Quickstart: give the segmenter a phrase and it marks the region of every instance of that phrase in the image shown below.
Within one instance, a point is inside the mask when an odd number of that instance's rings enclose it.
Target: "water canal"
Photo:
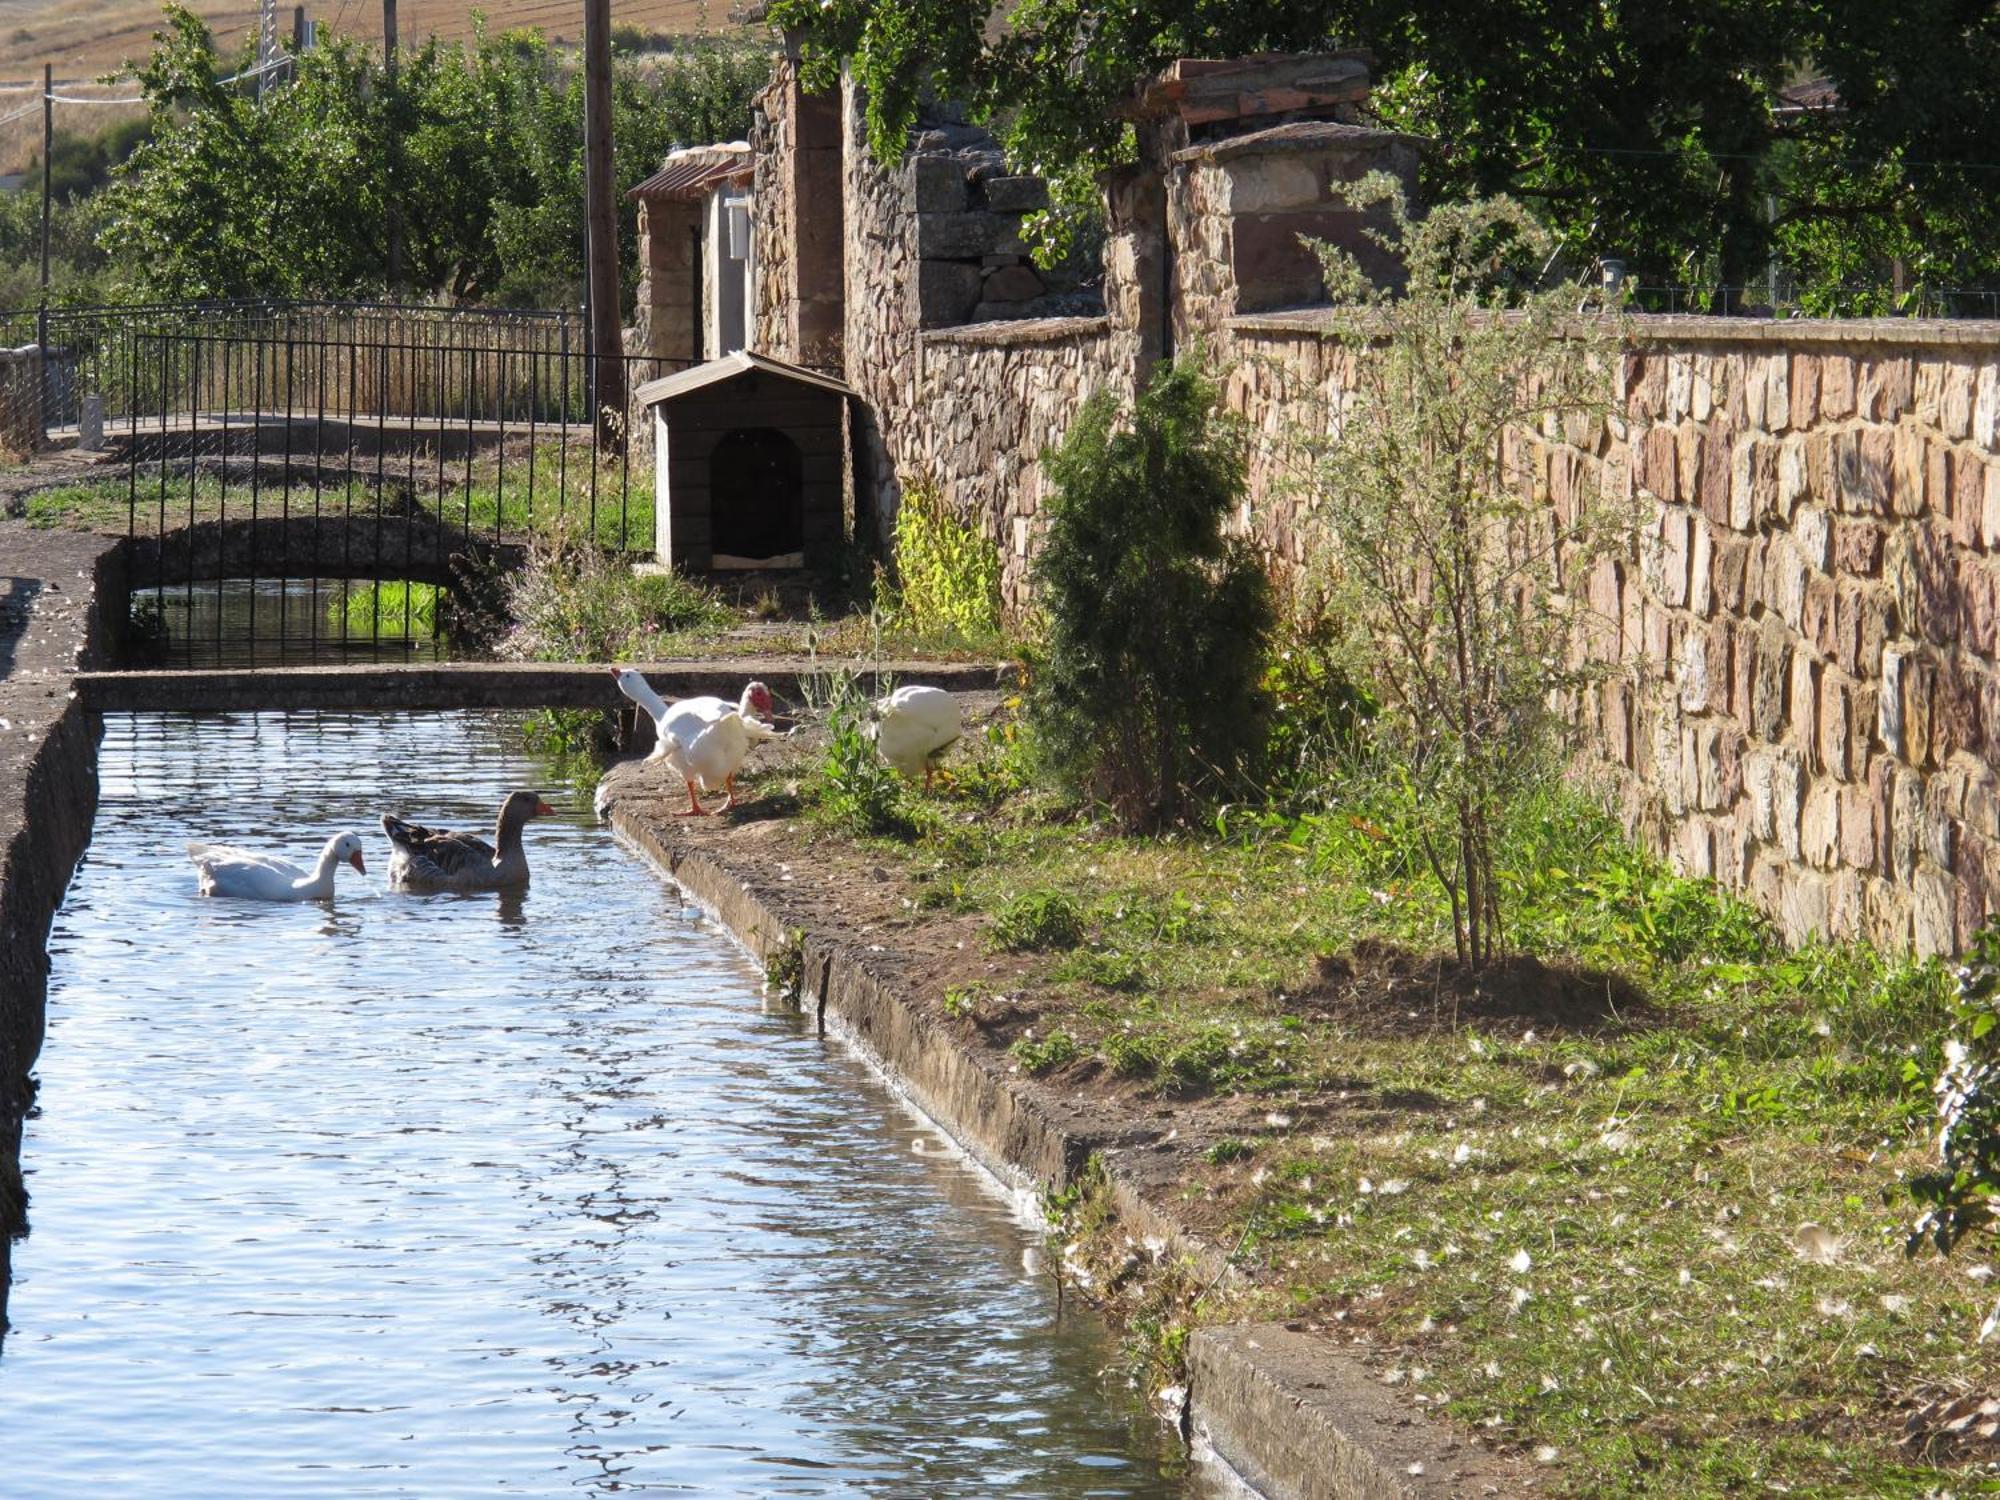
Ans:
[[[486,823],[504,790],[535,781],[514,725],[496,715],[286,715],[107,718],[96,837],[53,932],[49,1031],[26,1149],[34,1227],[15,1251],[10,1330],[0,1351],[0,1490],[10,1497],[655,1494],[1160,1497],[1198,1492],[1160,1429],[1099,1377],[1113,1351],[1092,1316],[1058,1310],[1048,1280],[1025,1269],[1035,1238],[1010,1206],[841,1047],[764,1003],[748,960],[578,808],[529,827],[534,884],[525,897],[408,897],[383,889],[385,807],[449,826]],[[272,906],[199,899],[182,844],[193,837],[309,854],[339,827],[365,835],[370,875],[343,869],[334,903]]]

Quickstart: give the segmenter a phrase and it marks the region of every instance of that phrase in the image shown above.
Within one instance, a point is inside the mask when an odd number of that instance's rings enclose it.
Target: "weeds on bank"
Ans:
[[[330,631],[352,638],[432,636],[437,630],[443,591],[435,585],[397,580],[388,580],[367,584],[355,583],[328,598],[327,621]]]
[[[552,776],[585,797],[591,796],[604,774],[603,753],[608,747],[610,738],[606,715],[602,710],[546,708],[529,712],[521,722],[525,747],[542,758]]]
[[[503,654],[517,659],[551,661],[605,661],[642,660],[674,654],[683,637],[725,629],[736,617],[707,587],[676,572],[635,573],[627,560],[564,533],[532,547],[526,568],[508,581],[505,609],[513,624],[501,647]]]

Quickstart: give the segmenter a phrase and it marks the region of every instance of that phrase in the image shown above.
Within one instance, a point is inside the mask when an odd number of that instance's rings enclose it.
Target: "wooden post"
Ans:
[[[394,137],[392,124],[392,138],[390,142],[391,168],[391,183],[386,216],[386,281],[391,298],[397,293],[401,279],[402,241],[400,219],[394,196],[399,179],[396,164],[398,142]],[[390,109],[395,110],[398,37],[397,0],[383,0],[384,68],[390,96]]]
[[[626,405],[619,290],[619,267],[611,111],[612,91],[610,32],[610,0],[585,0],[585,171],[588,242],[587,275],[591,329],[594,414],[600,442],[609,442],[614,452],[623,450]]]

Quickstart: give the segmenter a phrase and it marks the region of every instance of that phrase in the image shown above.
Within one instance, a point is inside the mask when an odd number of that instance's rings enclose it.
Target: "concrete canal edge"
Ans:
[[[435,667],[294,669],[204,673],[103,672],[117,619],[103,614],[102,600],[124,601],[123,551],[114,539],[0,523],[8,567],[0,573],[0,1326],[4,1326],[7,1243],[26,1225],[19,1172],[22,1122],[32,1099],[31,1071],[44,1035],[49,928],[90,838],[96,805],[99,714],[118,710],[408,709],[592,706],[607,702],[602,668]],[[1214,1278],[1229,1274],[1223,1255],[1185,1232],[1121,1172],[1121,1156],[1145,1147],[1067,1115],[1060,1101],[1024,1090],[1002,1065],[938,1029],[859,944],[787,923],[783,891],[758,889],[711,854],[678,845],[668,831],[612,799],[610,821],[761,961],[797,945],[804,1003],[872,1059],[924,1113],[997,1178],[1021,1191],[1066,1186],[1094,1153],[1104,1160],[1117,1212],[1130,1235],[1163,1240]],[[1270,1500],[1332,1500],[1514,1494],[1539,1488],[1518,1469],[1396,1401],[1348,1352],[1277,1324],[1205,1328],[1190,1343],[1189,1435]],[[781,691],[798,676],[791,664],[747,660],[665,666],[653,680],[674,695],[728,687],[762,671]],[[999,685],[994,667],[901,664],[900,679],[966,689]]]
[[[1226,1259],[1147,1199],[1120,1168],[1122,1153],[1143,1148],[1066,1118],[1061,1102],[1023,1088],[998,1059],[965,1046],[872,964],[870,948],[790,921],[782,889],[761,887],[711,852],[680,843],[670,829],[622,802],[614,788],[602,809],[614,831],[645,854],[762,965],[795,948],[801,964],[800,1003],[823,1027],[856,1045],[939,1128],[1008,1187],[1030,1191],[1066,1187],[1093,1154],[1102,1159],[1122,1225],[1135,1240],[1154,1236],[1190,1258],[1211,1279],[1228,1274]],[[1534,1488],[1513,1465],[1400,1402],[1347,1351],[1273,1322],[1210,1327],[1191,1339],[1186,1434],[1198,1451],[1210,1451],[1267,1500],[1378,1500],[1513,1494]]]

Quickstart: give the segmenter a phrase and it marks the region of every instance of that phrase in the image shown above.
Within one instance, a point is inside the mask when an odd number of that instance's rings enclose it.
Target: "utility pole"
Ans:
[[[43,99],[44,109],[42,206],[40,261],[40,291],[37,327],[36,437],[37,444],[46,439],[48,360],[48,312],[50,273],[53,131],[53,65],[45,62]]]
[[[600,440],[622,452],[626,400],[618,276],[619,268],[611,112],[610,0],[585,0],[585,163],[587,243],[587,278],[595,415]]]
[[[399,155],[397,81],[398,23],[396,0],[383,0],[384,54],[385,76],[388,87],[388,106],[392,112],[389,143],[390,175],[386,225],[388,290],[392,298],[397,294],[401,279],[402,241],[400,219],[394,196],[400,180]]]
[[[42,156],[43,177],[41,215],[40,275],[42,317],[45,326],[48,288],[50,281],[51,213],[53,130],[53,87],[52,64],[45,63],[43,99],[44,126]]]

